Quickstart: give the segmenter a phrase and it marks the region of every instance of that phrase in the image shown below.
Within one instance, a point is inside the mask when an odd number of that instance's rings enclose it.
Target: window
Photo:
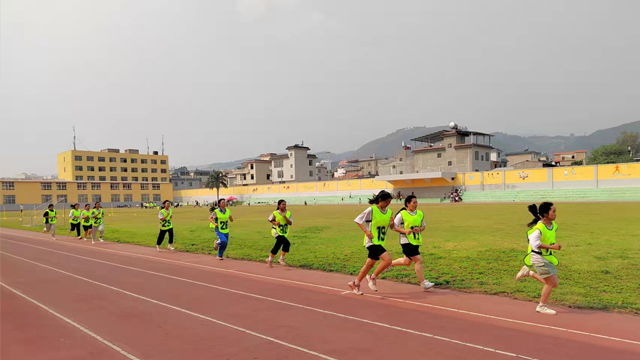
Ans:
[[[141,172],[144,173],[148,173],[148,169],[146,168],[141,168]]]
[[[489,152],[486,152],[485,155],[485,159],[486,161],[490,161],[490,156]]]
[[[479,159],[479,151],[475,151],[475,160],[478,161]]]
[[[87,190],[87,183],[77,183],[77,190]]]
[[[67,195],[65,194],[58,194],[57,197],[57,202],[62,203],[67,203]]]
[[[2,190],[15,190],[15,183],[13,182],[2,182]]]
[[[162,160],[161,159],[160,164],[165,165],[167,164],[167,161],[166,160]]]
[[[438,153],[437,156],[437,158],[442,158],[442,153]]]
[[[41,195],[41,203],[51,203],[53,199],[53,196],[51,195]]]
[[[250,169],[253,170],[254,170],[254,164],[250,164]]]
[[[78,194],[78,203],[81,203],[81,208],[83,202],[84,204],[88,203],[88,195],[86,194]]]
[[[87,171],[92,172],[96,171],[95,170],[95,167],[93,166],[87,166]]]
[[[96,194],[92,194],[92,203],[101,202],[101,195]]]
[[[131,168],[131,172],[133,173],[137,173],[138,172],[138,168]]]
[[[120,195],[118,194],[111,194],[111,202],[120,202]]]
[[[284,177],[283,172],[284,171],[280,170],[277,173],[277,177],[278,179],[282,179]]]
[[[138,163],[138,159],[134,158],[131,159],[131,164],[135,164]]]
[[[104,182],[106,181],[106,176],[99,176],[99,181]]]
[[[151,160],[151,164],[157,165],[155,164],[157,164],[157,160],[153,159]]]
[[[403,173],[403,171],[398,172],[402,175]]]
[[[447,148],[451,149],[453,146],[453,144],[452,143],[448,143],[447,146]]]
[[[84,176],[76,176],[75,179],[77,181],[82,181],[84,180],[83,177]]]
[[[313,171],[309,171],[309,176],[312,177],[313,177]]]
[[[123,190],[132,190],[132,184],[130,183],[124,183],[123,186]]]
[[[82,156],[74,156],[74,160],[77,161],[82,161]]]
[[[293,179],[295,177],[292,175],[290,175],[290,179]]]
[[[403,158],[399,158],[399,162],[402,162],[403,160]]]
[[[122,176],[121,179],[122,182],[124,182],[128,181],[128,177],[124,176]]]
[[[254,180],[255,179],[254,174],[251,174],[250,177],[251,180]]]
[[[161,173],[165,173],[166,174],[167,173],[167,169],[166,168],[162,168],[161,171]]]
[[[132,194],[124,194],[124,202],[132,202],[133,200],[133,198]]]
[[[452,166],[452,161],[448,161],[448,166]]]
[[[155,168],[152,168],[151,171],[151,173],[157,173],[158,171],[157,170],[159,169]]]
[[[118,181],[117,176],[110,176],[110,181],[115,182],[117,182]]]
[[[128,168],[126,167],[121,167],[120,170],[122,172],[128,172]]]
[[[132,177],[131,180],[133,182],[138,182],[139,180],[138,179],[140,178],[136,177]]]
[[[75,171],[83,171],[83,167],[81,166],[75,166]]]
[[[277,160],[279,161],[274,161],[274,167],[277,168],[282,168],[283,166],[283,161],[281,160]]]
[[[140,189],[143,190],[149,190],[149,184],[143,183],[140,184]]]
[[[120,184],[118,183],[111,183],[110,186],[110,190],[119,190],[120,188]]]
[[[141,164],[147,164],[148,162],[148,160],[146,159],[141,159]]]
[[[241,180],[246,180],[246,174],[244,174],[242,175],[243,179]]]
[[[290,164],[290,168],[293,168],[293,164]]]
[[[127,163],[127,159],[125,158],[120,158],[120,163]]]
[[[161,180],[161,182],[167,182],[167,178],[166,177],[162,177]]]
[[[271,180],[271,174],[266,174],[266,178],[267,180]]]
[[[4,195],[3,198],[3,204],[7,205],[14,204],[15,204],[15,195]]]
[[[161,194],[153,194],[153,201],[157,203],[162,201],[161,196]]]
[[[117,159],[114,157],[110,157],[109,160],[110,163],[114,163],[117,162]]]
[[[41,183],[41,190],[52,190],[52,183]]]
[[[99,183],[92,183],[91,186],[91,190],[101,190],[101,184]]]
[[[142,177],[142,182],[148,182],[149,180],[149,178],[147,177]]]
[[[98,157],[98,162],[105,162],[105,157]]]
[[[313,166],[313,160],[309,160],[309,166]]]
[[[88,176],[87,179],[87,181],[95,181],[95,176]]]
[[[65,183],[56,183],[56,190],[61,191],[66,191],[67,189],[67,184]]]
[[[102,166],[100,166],[99,168],[98,166],[98,171],[101,172],[106,172],[106,167]]]
[[[160,184],[152,184],[152,190],[160,190]]]
[[[152,177],[151,180],[153,182],[158,182],[158,178],[156,177]]]
[[[141,202],[149,202],[149,194],[141,194]]]
[[[92,156],[87,156],[86,161],[91,162],[95,161],[94,160],[94,157]]]
[[[481,155],[481,161],[484,161],[484,155]]]

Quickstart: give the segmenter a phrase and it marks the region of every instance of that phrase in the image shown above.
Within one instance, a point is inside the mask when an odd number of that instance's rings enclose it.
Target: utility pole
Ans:
[[[73,126],[73,146],[75,152],[76,149],[76,135],[75,126]]]

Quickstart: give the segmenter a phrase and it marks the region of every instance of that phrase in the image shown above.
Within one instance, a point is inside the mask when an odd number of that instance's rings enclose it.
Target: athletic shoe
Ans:
[[[366,276],[366,279],[371,290],[378,292],[377,286],[377,283],[376,278],[372,278],[368,273]]]
[[[219,247],[219,243],[217,242],[218,241],[214,242],[214,250],[217,251]]]
[[[156,247],[158,252],[162,251],[161,250],[160,246],[158,244]]]
[[[555,311],[551,309],[545,304],[539,304],[536,309],[536,311],[542,314],[552,315],[556,315],[556,311]]]
[[[422,284],[421,282],[421,286],[425,291],[428,290],[434,286],[435,284],[432,283],[427,280],[425,280]]]
[[[384,271],[383,269],[382,273],[385,273],[389,271],[393,268],[393,265],[388,266]]]
[[[280,265],[285,266],[287,266],[286,261],[285,263],[284,259],[280,258],[282,259],[279,259],[279,261]]]
[[[101,237],[100,240],[99,238],[100,242],[104,242],[104,241]]]
[[[219,256],[217,256],[217,259],[219,260],[223,260],[225,259]]]
[[[172,246],[170,243],[167,247],[167,249],[171,250],[175,250],[173,246],[172,248]]]
[[[56,240],[55,237],[52,237],[52,241],[55,241]]]
[[[355,282],[349,282],[348,285],[353,292],[358,295],[363,295],[363,292],[360,291],[360,285],[356,285]]]
[[[84,238],[80,236],[78,239],[81,240]]]
[[[271,259],[270,257],[266,259],[266,261],[269,267],[273,267],[273,262],[272,257]]]
[[[95,244],[95,242],[92,238],[92,244]]]
[[[87,241],[86,237],[85,239],[84,237],[84,241]]]
[[[527,266],[523,266],[519,272],[516,277],[516,281],[520,280],[521,278],[528,277],[529,275],[530,270],[529,269]]]

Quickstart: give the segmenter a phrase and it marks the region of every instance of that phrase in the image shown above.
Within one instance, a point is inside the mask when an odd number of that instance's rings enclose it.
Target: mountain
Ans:
[[[374,153],[377,158],[391,157],[395,156],[397,151],[400,150],[403,142],[407,145],[413,145],[411,139],[448,128],[444,126],[438,127],[414,127],[402,129],[396,131],[383,137],[371,141],[363,145],[352,153],[349,157],[344,157],[347,159],[362,159],[371,157]]]

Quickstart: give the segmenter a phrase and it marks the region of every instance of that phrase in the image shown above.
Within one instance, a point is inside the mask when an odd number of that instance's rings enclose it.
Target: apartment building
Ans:
[[[554,153],[554,162],[559,166],[570,166],[576,162],[582,162],[582,166],[586,164],[587,152],[586,150],[577,150],[579,151],[568,152]]]
[[[273,183],[297,182],[316,181],[316,171],[315,162],[318,156],[308,153],[311,148],[302,145],[295,144],[286,148],[287,154],[270,154],[271,165],[272,169],[272,174],[271,178]]]

